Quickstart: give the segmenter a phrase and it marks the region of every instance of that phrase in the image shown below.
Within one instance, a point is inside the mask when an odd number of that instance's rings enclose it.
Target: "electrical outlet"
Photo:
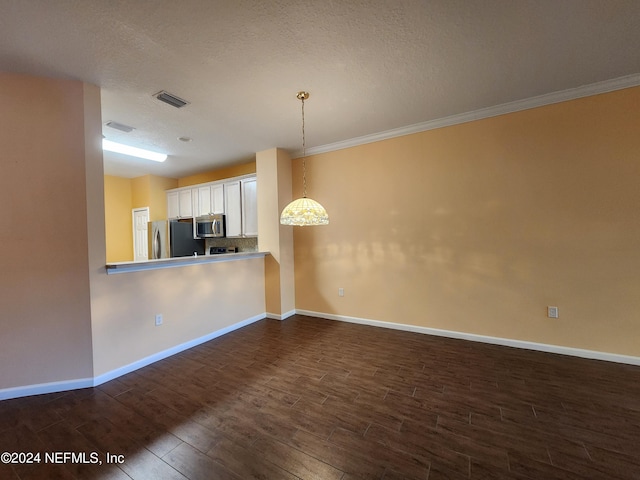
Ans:
[[[156,314],[155,319],[155,325],[158,326],[162,325],[163,321],[163,315],[161,314]]]
[[[342,287],[338,289],[338,295],[341,297],[345,296],[344,295],[344,287],[343,289]]]
[[[547,309],[547,314],[548,318],[559,318],[559,311],[558,307],[554,306],[548,306]]]

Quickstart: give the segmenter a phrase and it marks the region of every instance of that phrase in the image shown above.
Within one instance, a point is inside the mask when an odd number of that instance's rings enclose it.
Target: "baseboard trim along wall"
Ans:
[[[249,318],[213,332],[209,334],[175,346],[114,370],[98,376],[94,378],[94,386],[100,385],[106,382],[176,354],[216,338],[265,318],[264,313]]]
[[[79,379],[0,389],[0,400],[4,400],[28,396],[53,393],[85,388],[94,387],[206,342],[263,319],[268,318],[279,320],[285,320],[295,314],[378,327],[485,343],[538,351],[640,366],[640,357],[631,356],[546,344],[466,333],[405,324],[400,324],[362,318],[296,309],[281,315],[269,313],[260,314],[192,340],[175,346],[144,358],[132,363],[93,378]]]
[[[104,383],[181,352],[231,332],[265,318],[266,314],[262,313],[213,332],[146,357],[127,365],[92,378],[63,381],[0,389],[0,400],[4,400],[34,395],[53,393],[98,386]]]
[[[53,393],[92,387],[93,385],[93,378],[87,378],[83,379],[80,379],[47,383],[32,385],[8,388],[0,390],[0,401],[28,396]]]
[[[285,320],[290,317],[296,314],[296,310],[292,310],[283,314],[267,313],[266,314],[266,318],[278,320]]]
[[[297,309],[296,314],[333,320],[412,332],[430,335],[459,339],[505,346],[584,358],[634,365],[640,365],[640,357],[630,356],[555,345],[531,342],[498,337],[494,337],[468,333],[431,328],[405,324],[400,324],[368,319]]]

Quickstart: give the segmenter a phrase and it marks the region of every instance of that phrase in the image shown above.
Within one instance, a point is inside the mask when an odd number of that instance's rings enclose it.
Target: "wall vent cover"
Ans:
[[[134,130],[136,128],[126,125],[113,121],[109,121],[105,123],[105,125],[111,128],[124,132],[129,133]]]
[[[153,95],[155,98],[161,101],[177,108],[181,108],[190,103],[176,96],[165,91],[161,91]]]

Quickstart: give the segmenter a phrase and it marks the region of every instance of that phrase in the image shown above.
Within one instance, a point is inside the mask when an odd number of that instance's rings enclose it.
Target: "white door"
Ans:
[[[134,261],[144,261],[148,260],[148,233],[149,211],[148,207],[132,209],[133,227],[134,257]]]

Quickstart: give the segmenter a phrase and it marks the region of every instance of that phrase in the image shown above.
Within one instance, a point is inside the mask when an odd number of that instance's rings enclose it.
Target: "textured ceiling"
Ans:
[[[0,0],[0,70],[83,80],[102,87],[103,122],[116,121],[137,128],[127,135],[104,125],[103,134],[110,139],[169,153],[169,159],[162,164],[105,153],[105,173],[132,177],[148,173],[177,177],[253,159],[255,152],[278,146],[295,152],[301,148],[300,103],[294,96],[302,88],[312,94],[305,106],[307,147],[317,147],[496,105],[640,73],[640,0],[338,0],[312,1],[276,0]],[[179,110],[157,101],[151,95],[164,89],[192,103]],[[193,138],[192,143],[179,142],[180,135]]]

